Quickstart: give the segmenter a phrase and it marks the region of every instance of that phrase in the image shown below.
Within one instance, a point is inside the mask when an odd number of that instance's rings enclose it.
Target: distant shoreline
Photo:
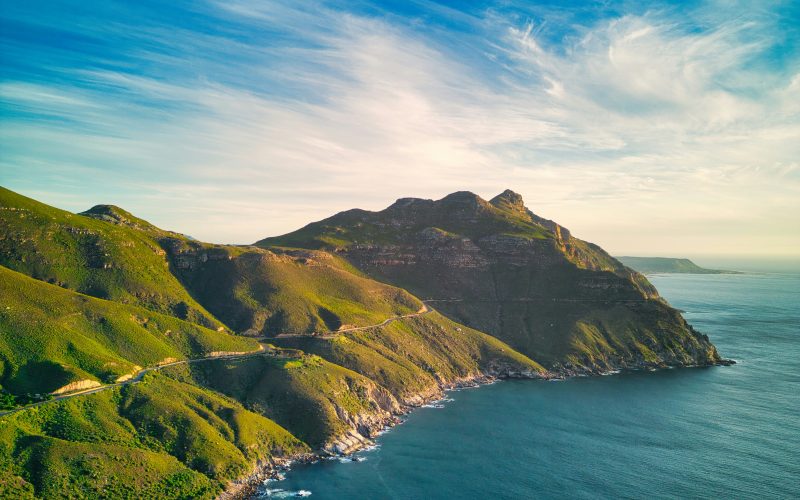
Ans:
[[[689,259],[685,258],[649,257],[623,256],[615,257],[626,266],[640,273],[649,275],[650,274],[743,274],[739,271],[730,270],[710,269],[700,267]]]

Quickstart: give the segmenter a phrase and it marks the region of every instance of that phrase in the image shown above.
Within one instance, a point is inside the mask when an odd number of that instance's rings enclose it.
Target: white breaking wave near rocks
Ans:
[[[275,489],[267,489],[265,490],[263,498],[285,498],[302,497],[306,497],[311,496],[312,492],[308,490],[287,491],[282,489],[277,488]]]

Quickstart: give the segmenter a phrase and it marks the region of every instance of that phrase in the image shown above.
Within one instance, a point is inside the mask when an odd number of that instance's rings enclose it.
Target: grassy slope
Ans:
[[[220,319],[237,331],[254,330],[262,334],[293,333],[305,333],[335,330],[344,325],[362,326],[378,323],[391,316],[416,312],[422,306],[418,300],[403,290],[363,277],[343,260],[322,252],[293,252],[271,251],[253,247],[237,247],[205,244],[183,240],[171,240],[165,243],[176,274],[191,293]]]
[[[142,383],[47,405],[0,419],[0,498],[35,496],[46,498],[68,497],[145,498],[211,498],[218,493],[225,482],[250,471],[259,460],[308,451],[305,446],[274,422],[245,409],[238,403],[218,394],[152,373]]]
[[[319,355],[328,360],[351,369],[376,381],[389,390],[399,400],[408,403],[416,400],[419,394],[430,395],[439,392],[439,387],[463,378],[472,377],[505,367],[517,372],[543,373],[544,369],[539,364],[520,354],[496,338],[457,324],[434,312],[427,315],[395,322],[383,327],[343,334],[335,339],[305,338],[276,339],[275,343],[281,346],[296,348]]]
[[[178,458],[189,467],[214,478],[223,479],[234,479],[247,472],[257,460],[265,460],[271,456],[282,456],[304,450],[304,445],[275,423],[261,416],[242,408],[240,404],[210,391],[161,376],[149,384],[135,387],[125,392],[121,405],[121,413],[143,434],[152,439],[165,451]]]
[[[238,332],[253,329],[263,333],[327,331],[344,324],[360,326],[380,322],[388,316],[416,311],[421,303],[402,290],[381,284],[361,276],[343,260],[327,254],[306,252],[301,255],[196,242],[178,234],[162,230],[117,207],[100,205],[82,214],[70,214],[0,187],[0,264],[32,277],[86,294],[119,302],[134,304],[214,328],[221,325],[218,318]]]
[[[170,373],[183,373],[186,378],[242,402],[245,406],[268,417],[314,448],[320,448],[342,436],[364,419],[384,419],[390,416],[390,411],[399,409],[396,402],[386,390],[364,376],[315,356],[298,353],[296,357],[279,359],[260,357],[237,361],[214,361],[186,367],[170,368]]]
[[[71,213],[54,208],[0,187],[0,264],[29,276],[89,295],[114,301],[139,305],[216,329],[221,324],[193,299],[170,272],[163,251],[153,237],[153,227],[143,221],[139,224],[114,224],[109,221]],[[119,213],[139,221],[123,211],[115,209]]]
[[[0,384],[12,393],[45,393],[77,380],[90,378],[112,383],[117,377],[134,371],[134,365],[149,366],[169,357],[177,358],[198,357],[214,351],[253,351],[259,347],[255,341],[207,329],[201,326],[135,306],[94,298],[36,280],[0,266]]]

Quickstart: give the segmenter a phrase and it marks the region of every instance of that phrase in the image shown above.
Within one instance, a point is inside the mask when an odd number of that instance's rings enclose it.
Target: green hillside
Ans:
[[[194,297],[218,318],[238,332],[250,331],[254,335],[272,335],[280,333],[306,333],[336,330],[346,325],[361,326],[379,323],[388,317],[416,312],[422,306],[421,302],[402,289],[382,284],[364,277],[343,260],[325,252],[267,250],[255,247],[242,247],[213,245],[178,239],[163,240],[176,275]]]
[[[169,368],[171,374],[185,372],[187,379],[240,401],[247,407],[273,420],[315,449],[328,446],[352,431],[359,431],[368,436],[371,423],[378,429],[391,420],[393,414],[401,408],[387,390],[364,376],[315,356],[299,353],[291,358],[277,358],[257,357],[239,361],[215,361],[184,367]]]
[[[168,358],[198,357],[217,351],[255,351],[259,345],[253,340],[233,336],[136,306],[94,298],[36,280],[0,266],[0,385],[13,394],[46,393],[80,380],[94,380],[109,384],[122,376],[135,372],[138,367],[151,366]]]
[[[435,313],[393,322],[384,326],[340,334],[334,338],[304,337],[277,338],[270,341],[292,353],[289,358],[256,357],[239,361],[215,361],[168,369],[170,374],[183,373],[193,381],[242,401],[249,408],[274,420],[313,447],[320,447],[335,441],[353,427],[369,437],[371,424],[378,428],[405,404],[419,404],[423,399],[441,396],[441,388],[461,380],[478,378],[482,375],[540,377],[548,375],[541,366],[494,338],[455,323]]]
[[[59,210],[0,187],[0,264],[37,279],[95,297],[141,306],[209,327],[216,328],[222,325],[196,302],[171,273],[163,250],[153,237],[167,232],[151,233],[153,227],[146,223],[131,223],[139,220],[116,207],[94,210],[91,217]],[[123,216],[118,219],[100,213]]]
[[[135,304],[205,326],[216,328],[224,324],[239,332],[251,331],[255,334],[267,334],[334,330],[343,325],[363,326],[379,322],[387,317],[417,311],[422,304],[405,291],[364,277],[344,260],[323,252],[285,252],[198,242],[181,235],[160,229],[118,207],[100,204],[81,214],[71,214],[0,188],[0,264],[32,277],[89,295],[118,302]]]
[[[419,394],[437,394],[442,381],[454,381],[487,373],[502,375],[528,373],[532,376],[544,375],[545,371],[539,364],[513,350],[497,339],[467,327],[457,324],[435,312],[429,314],[396,322],[377,328],[346,333],[332,339],[314,338],[280,338],[272,340],[279,346],[294,348],[320,355],[326,359],[366,376],[384,386],[400,401],[409,404],[419,399]]]
[[[0,498],[40,498],[214,498],[228,481],[247,473],[260,461],[307,452],[308,448],[281,427],[264,417],[244,409],[239,403],[218,394],[159,375],[148,374],[143,382],[95,394],[53,403],[0,419]]]

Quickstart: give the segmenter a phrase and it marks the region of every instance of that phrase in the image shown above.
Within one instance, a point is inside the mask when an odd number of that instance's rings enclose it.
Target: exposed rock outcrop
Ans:
[[[52,395],[61,395],[73,392],[85,390],[99,387],[103,384],[95,380],[88,379],[84,379],[73,382],[59,388],[51,392]]]

